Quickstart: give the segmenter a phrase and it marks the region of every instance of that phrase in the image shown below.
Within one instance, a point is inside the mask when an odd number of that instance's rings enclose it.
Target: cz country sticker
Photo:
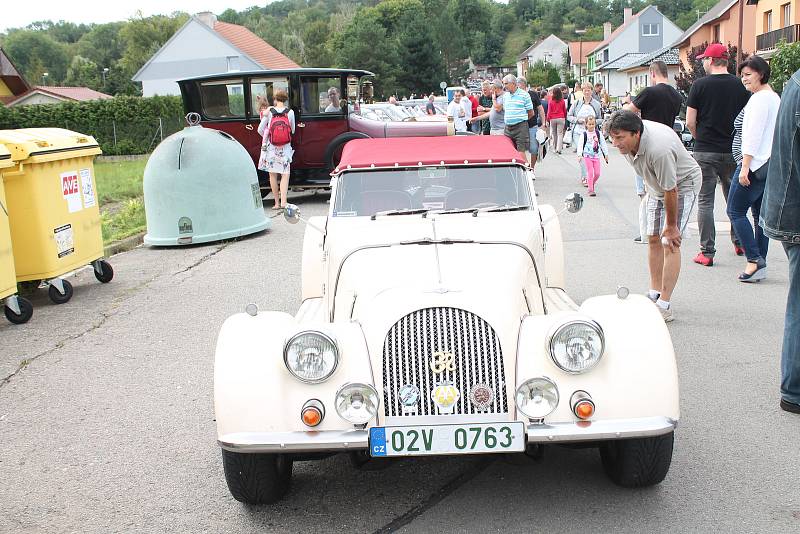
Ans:
[[[54,229],[54,235],[57,251],[58,258],[61,258],[74,252],[74,236],[71,224],[67,224]]]

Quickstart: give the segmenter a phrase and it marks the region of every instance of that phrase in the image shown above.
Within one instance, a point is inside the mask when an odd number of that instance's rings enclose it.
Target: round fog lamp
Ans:
[[[369,421],[376,415],[378,408],[378,395],[376,389],[370,385],[356,383],[344,384],[337,392],[335,399],[335,408],[340,417],[353,424],[358,425],[366,424]]]
[[[515,401],[518,409],[526,416],[532,419],[540,419],[545,417],[554,411],[558,405],[559,399],[558,387],[549,379],[545,377],[537,377],[526,381],[517,388],[515,397]]]
[[[332,338],[319,332],[306,331],[296,334],[286,343],[284,354],[284,360],[287,368],[295,377],[304,382],[313,383],[322,382],[332,375],[338,364],[338,350],[336,344]]]
[[[560,326],[550,338],[549,348],[552,360],[561,369],[569,373],[583,373],[593,368],[600,360],[604,351],[604,337],[600,326],[593,321],[586,320],[570,321]]]

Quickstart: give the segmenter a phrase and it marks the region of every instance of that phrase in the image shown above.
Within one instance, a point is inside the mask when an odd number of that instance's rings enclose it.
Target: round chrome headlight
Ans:
[[[284,360],[287,368],[295,377],[304,382],[313,383],[322,382],[332,375],[338,364],[338,349],[333,339],[326,335],[319,332],[307,331],[296,334],[287,341],[284,352]]]
[[[344,384],[337,392],[335,399],[335,408],[340,417],[354,424],[358,425],[365,424],[373,418],[377,413],[379,401],[377,391],[370,385],[355,383]]]
[[[558,405],[559,399],[559,393],[555,383],[545,377],[537,377],[526,381],[517,388],[515,397],[515,401],[518,409],[526,416],[532,419],[540,419],[545,417],[554,411]]]
[[[549,351],[554,362],[559,368],[569,373],[583,373],[593,368],[600,360],[604,352],[604,335],[599,325],[593,321],[587,320],[579,320],[566,323],[557,328],[550,338],[549,345]]]

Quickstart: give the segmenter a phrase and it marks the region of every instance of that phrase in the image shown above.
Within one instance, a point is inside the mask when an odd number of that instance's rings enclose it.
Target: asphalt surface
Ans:
[[[619,489],[604,477],[596,449],[549,448],[541,461],[497,456],[398,460],[382,471],[355,471],[345,455],[295,465],[292,491],[276,506],[245,506],[232,499],[225,484],[213,418],[213,347],[223,319],[254,301],[261,308],[295,312],[299,304],[299,267],[303,229],[276,219],[271,231],[230,243],[167,249],[140,248],[110,258],[117,275],[109,285],[98,284],[89,270],[70,278],[76,291],[69,304],[51,305],[44,292],[34,297],[35,317],[22,327],[0,321],[0,531],[7,532],[438,532],[674,532],[800,532],[799,451],[800,417],[778,410],[779,356],[787,282],[787,263],[782,249],[773,242],[768,280],[752,286],[735,281],[745,262],[734,255],[727,237],[721,193],[717,201],[718,251],[714,268],[703,268],[690,262],[697,249],[697,232],[684,241],[683,269],[673,301],[676,320],[670,326],[680,371],[682,413],[671,470],[662,485],[642,490]],[[588,199],[582,212],[562,215],[569,293],[578,303],[593,295],[612,293],[620,283],[639,293],[647,290],[646,247],[634,243],[638,200],[633,189],[633,173],[615,152],[598,185],[598,197]],[[550,156],[537,167],[538,200],[557,204],[570,191],[584,191],[577,179],[577,157],[569,152]],[[293,195],[305,215],[325,214],[327,196]]]

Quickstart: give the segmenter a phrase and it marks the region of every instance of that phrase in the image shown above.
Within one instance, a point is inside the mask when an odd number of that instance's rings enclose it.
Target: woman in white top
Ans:
[[[753,55],[740,65],[739,72],[743,84],[753,94],[734,122],[735,133],[731,151],[738,165],[732,177],[728,196],[727,213],[748,259],[745,269],[737,278],[742,282],[757,282],[766,278],[766,259],[769,241],[758,224],[761,205],[766,179],[780,99],[768,83],[770,75],[770,66],[763,58]],[[754,229],[747,217],[748,208],[756,222]]]
[[[586,117],[591,116],[595,117],[597,125],[602,128],[602,113],[600,102],[592,98],[593,86],[588,82],[582,83],[582,98],[576,99],[569,110],[567,117],[568,122],[571,124],[573,140],[572,146],[577,150],[578,137],[582,138],[585,131],[585,125]],[[587,185],[587,169],[582,159],[579,164],[580,166],[580,178],[584,185]]]
[[[274,117],[278,115],[284,115],[289,122],[291,134],[295,133],[295,119],[294,112],[286,106],[288,95],[285,90],[277,90],[274,96],[275,106],[266,113],[259,124],[258,132],[262,137],[262,150],[258,165],[258,169],[269,173],[270,185],[275,204],[274,209],[278,210],[286,207],[290,172],[290,165],[294,151],[291,145],[291,138],[287,143],[274,144],[270,136],[271,128]],[[278,175],[280,175],[280,188],[278,184]]]

